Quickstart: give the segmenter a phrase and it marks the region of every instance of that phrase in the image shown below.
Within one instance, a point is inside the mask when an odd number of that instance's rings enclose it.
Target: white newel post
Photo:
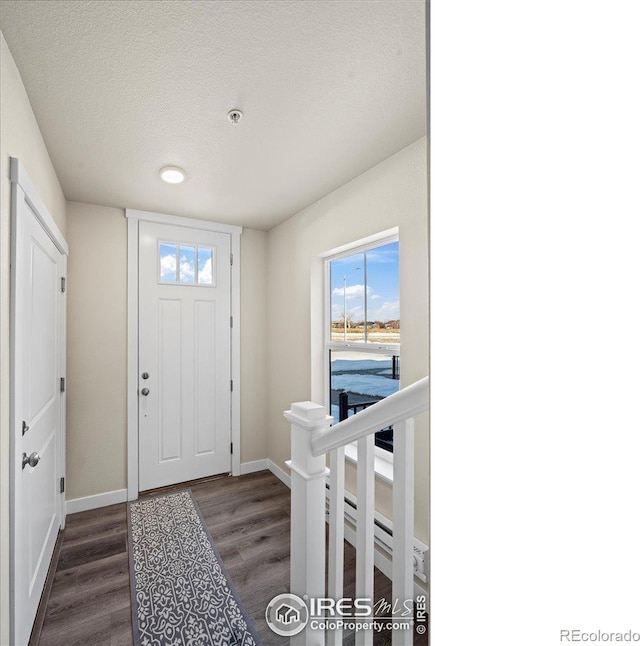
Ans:
[[[292,404],[291,410],[285,411],[284,416],[291,424],[291,459],[285,463],[291,470],[291,506],[290,591],[300,597],[316,598],[325,596],[325,541],[326,475],[330,472],[326,467],[326,456],[313,457],[311,450],[311,432],[317,429],[329,428],[334,418],[327,415],[324,407],[307,401]],[[308,624],[305,630],[290,639],[290,645],[311,646],[324,646],[324,631],[313,631]]]

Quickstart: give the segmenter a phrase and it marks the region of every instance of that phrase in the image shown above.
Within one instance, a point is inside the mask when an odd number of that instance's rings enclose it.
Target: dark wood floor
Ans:
[[[133,644],[132,634],[127,535],[126,504],[121,504],[68,516],[58,563],[39,641],[40,646],[128,646]],[[290,490],[268,470],[240,477],[230,477],[197,484],[190,487],[231,577],[266,646],[288,644],[288,639],[276,636],[266,625],[264,614],[268,602],[276,595],[288,591],[289,573]],[[353,596],[355,572],[355,550],[346,543],[345,552],[345,596]],[[391,582],[376,569],[376,598],[391,599]],[[389,644],[389,634],[376,636],[376,645]],[[351,635],[344,643],[353,642]]]

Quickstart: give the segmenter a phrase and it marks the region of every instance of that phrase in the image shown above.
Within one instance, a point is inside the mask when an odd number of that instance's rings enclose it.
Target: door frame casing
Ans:
[[[234,449],[231,455],[231,475],[240,475],[240,261],[240,238],[242,227],[192,218],[131,209],[124,209],[127,220],[127,255],[128,259],[127,272],[127,470],[127,500],[137,500],[139,492],[139,418],[138,414],[139,330],[138,268],[139,254],[139,223],[143,221],[180,227],[192,230],[201,230],[229,234],[231,238],[231,314],[234,325],[230,328],[231,338],[231,377],[233,384],[231,395],[231,439]]]
[[[10,630],[11,642],[15,640],[16,621],[15,576],[19,565],[15,561],[15,544],[17,539],[16,508],[16,480],[20,472],[16,464],[16,449],[18,426],[16,416],[17,400],[19,393],[17,388],[16,341],[16,305],[18,296],[17,289],[16,263],[17,247],[17,225],[19,201],[24,200],[40,225],[62,256],[62,275],[67,277],[67,258],[69,254],[68,244],[28,175],[25,168],[18,158],[10,157],[11,206],[11,241],[10,334],[10,465],[9,473],[10,483],[9,503],[10,525],[9,567],[10,571]],[[66,391],[60,393],[60,411],[57,464],[59,477],[66,477]],[[59,339],[58,361],[60,376],[66,378],[66,294],[59,294],[61,304],[58,311]],[[60,529],[64,529],[66,517],[66,493],[61,492],[57,499]]]

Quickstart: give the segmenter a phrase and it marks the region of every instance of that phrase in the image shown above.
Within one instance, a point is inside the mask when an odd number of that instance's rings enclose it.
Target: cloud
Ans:
[[[371,321],[382,321],[384,322],[394,320],[399,320],[400,316],[399,305],[399,300],[393,301],[385,301],[378,309],[370,309],[368,313],[368,319]]]
[[[363,320],[364,316],[364,309],[362,305],[358,305],[354,307],[348,307],[347,312],[351,319],[351,320],[358,321]],[[339,303],[334,303],[332,306],[332,320],[342,320],[344,312],[343,304]]]
[[[365,293],[365,288],[364,284],[357,284],[346,287],[346,299],[362,298]],[[344,296],[345,292],[345,289],[336,287],[333,291],[332,294],[336,296]],[[370,297],[371,289],[370,285],[366,289],[368,297]]]
[[[372,301],[379,301],[381,297],[374,295],[370,295],[368,299],[368,308],[367,317],[369,321],[380,321],[385,322],[400,319],[399,300],[391,300],[385,301],[378,306],[372,306]],[[364,308],[362,303],[352,304],[347,307],[347,311],[353,321],[362,321],[364,318]],[[332,320],[343,320],[344,305],[342,301],[332,303],[331,310]],[[347,288],[347,299],[349,299],[349,288]],[[340,297],[342,294],[342,290],[340,290]]]
[[[170,277],[175,281],[176,267],[176,259],[175,255],[166,255],[160,257],[160,267],[161,279],[166,279]]]
[[[181,282],[194,282],[195,278],[195,270],[192,262],[188,262],[184,256],[181,258],[180,271],[180,278]]]
[[[367,263],[391,264],[392,263],[397,264],[398,260],[398,252],[397,248],[395,249],[387,249],[372,251],[367,252]]]
[[[198,282],[201,284],[212,284],[212,262],[210,257],[199,270],[198,275]]]

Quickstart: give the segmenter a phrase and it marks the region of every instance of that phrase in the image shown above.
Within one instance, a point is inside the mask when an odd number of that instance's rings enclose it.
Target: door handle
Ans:
[[[31,455],[27,456],[27,454],[23,452],[22,459],[22,467],[23,471],[27,464],[33,468],[38,464],[40,460],[40,456],[37,452],[33,452]]]
[[[144,388],[141,390],[141,394],[144,396],[148,396],[150,391],[149,390],[148,388]]]

